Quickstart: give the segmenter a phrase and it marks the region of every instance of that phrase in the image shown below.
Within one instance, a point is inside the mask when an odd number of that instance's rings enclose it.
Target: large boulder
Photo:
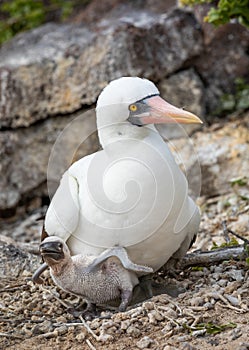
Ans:
[[[206,93],[206,105],[208,114],[212,116],[214,112],[217,114],[222,112],[221,100],[225,93],[235,93],[235,82],[237,78],[242,78],[248,82],[249,80],[249,57],[248,53],[249,41],[249,33],[248,29],[236,23],[228,23],[217,28],[203,20],[212,5],[201,5],[191,8],[202,29],[204,44],[202,54],[193,62],[205,85]],[[211,116],[209,119],[212,120]]]
[[[249,192],[248,174],[249,172],[249,136],[248,131],[249,125],[248,121],[249,114],[247,113],[242,120],[238,120],[228,121],[223,124],[215,124],[212,126],[194,134],[190,140],[183,138],[178,139],[171,142],[171,149],[174,152],[179,164],[185,172],[187,176],[191,191],[195,195],[200,194],[207,197],[212,197],[226,194],[231,192],[232,186],[236,183],[236,179],[241,179],[241,183],[247,185],[240,188],[241,193],[237,194],[248,198]]]
[[[63,113],[70,113],[79,109],[84,105],[90,105],[95,102],[100,92],[109,81],[122,76],[143,76],[157,81],[181,68],[185,62],[200,54],[202,47],[202,37],[196,21],[193,15],[180,10],[175,10],[168,14],[156,15],[149,12],[139,11],[134,11],[127,16],[124,13],[121,17],[102,21],[97,24],[94,30],[81,25],[67,24],[63,25],[49,24],[17,36],[9,43],[3,46],[0,51],[0,128],[14,128],[22,126],[28,126],[37,121],[55,115]]]
[[[41,262],[41,258],[36,255],[30,254],[24,247],[24,245],[21,245],[9,237],[4,236],[0,234],[0,288],[4,287],[6,280],[6,286],[11,281],[15,280],[20,276],[30,275],[36,268],[38,268]],[[31,244],[28,248],[32,248]]]
[[[162,97],[172,104],[176,106],[181,107],[197,115],[204,121],[205,111],[205,88],[203,83],[199,76],[193,68],[190,68],[176,73],[167,78],[162,79],[159,84],[159,89]],[[157,128],[161,134],[163,136],[167,139],[169,139],[181,137],[187,134],[191,134],[195,130],[200,129],[200,124],[196,124],[182,125],[166,124],[168,125],[157,125]]]
[[[54,192],[62,174],[70,165],[73,161],[97,150],[99,147],[96,131],[95,115],[94,111],[90,111],[83,114],[75,115],[68,117],[62,117],[52,118],[47,120],[41,124],[36,124],[28,128],[22,128],[15,130],[0,132],[0,153],[1,157],[0,166],[1,171],[0,184],[0,216],[12,214],[12,209],[17,207],[21,199],[36,197],[39,193],[39,188],[46,183],[49,170],[49,181],[50,196]],[[52,158],[52,166],[48,167],[50,154]],[[46,190],[44,195],[48,195]]]

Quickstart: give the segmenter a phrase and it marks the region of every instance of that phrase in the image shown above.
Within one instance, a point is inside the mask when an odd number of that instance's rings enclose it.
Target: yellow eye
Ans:
[[[137,106],[135,104],[131,104],[129,107],[129,109],[130,111],[135,112],[137,110]]]

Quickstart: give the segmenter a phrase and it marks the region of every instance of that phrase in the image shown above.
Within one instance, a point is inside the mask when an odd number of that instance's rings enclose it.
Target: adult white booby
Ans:
[[[174,254],[178,256],[184,255],[199,227],[200,217],[199,210],[188,194],[188,186],[186,178],[177,165],[167,146],[153,124],[164,123],[201,123],[200,119],[191,113],[173,106],[162,99],[156,86],[149,80],[136,77],[123,77],[113,81],[103,90],[98,99],[96,109],[98,134],[103,150],[85,157],[74,163],[64,174],[48,209],[45,219],[45,231],[48,236],[55,235],[67,242],[72,254],[95,255],[102,253],[105,249],[117,246],[125,247],[131,260],[137,264],[150,266],[155,271],[167,262]]]

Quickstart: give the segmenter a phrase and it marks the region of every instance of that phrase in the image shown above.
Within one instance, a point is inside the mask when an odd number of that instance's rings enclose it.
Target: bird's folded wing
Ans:
[[[79,191],[77,179],[71,175],[67,172],[64,173],[59,186],[51,202],[45,217],[45,229],[49,236],[54,235],[58,236],[65,241],[69,238],[71,234],[75,231],[78,225],[79,217],[79,210],[78,193]]]

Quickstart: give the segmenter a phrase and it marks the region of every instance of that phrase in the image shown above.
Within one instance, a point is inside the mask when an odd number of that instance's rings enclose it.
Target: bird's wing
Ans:
[[[76,178],[67,171],[64,174],[62,178],[59,186],[51,202],[46,214],[44,226],[45,226],[45,230],[49,236],[54,235],[58,236],[66,241],[75,230],[77,228],[78,224],[80,208],[78,198],[79,186]]]

